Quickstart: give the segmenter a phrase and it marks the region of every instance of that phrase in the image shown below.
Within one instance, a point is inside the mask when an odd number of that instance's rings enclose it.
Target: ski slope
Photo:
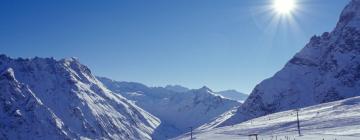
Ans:
[[[300,128],[302,136],[298,137],[297,125],[296,110],[286,111],[268,115],[250,120],[233,126],[229,126],[211,129],[195,130],[192,137],[197,140],[244,140],[255,139],[255,137],[249,138],[249,134],[259,134],[258,139],[261,140],[303,140],[323,140],[321,139],[330,140],[360,140],[360,96],[351,98],[339,101],[327,103],[300,109],[299,112]],[[190,139],[190,134],[188,133],[174,139],[178,140],[186,140]]]

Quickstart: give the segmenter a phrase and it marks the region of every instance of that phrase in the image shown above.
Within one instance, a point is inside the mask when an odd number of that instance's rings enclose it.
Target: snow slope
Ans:
[[[197,140],[220,140],[218,139],[227,140],[249,140],[248,134],[259,134],[259,139],[268,140],[282,139],[285,140],[287,136],[290,140],[296,139],[297,140],[319,140],[323,139],[332,140],[336,139],[341,140],[360,140],[360,96],[328,103],[324,103],[319,105],[303,108],[299,110],[299,118],[302,137],[298,137],[296,115],[296,110],[291,110],[272,114],[246,121],[236,125],[204,130],[199,130],[194,131],[194,138]],[[180,140],[186,140],[190,139],[190,135],[188,132],[187,134],[173,139]]]
[[[4,55],[0,55],[0,139],[42,139],[46,140],[51,139],[125,139],[133,140],[144,139],[151,139],[151,136],[160,123],[158,119],[130,102],[121,96],[113,93],[107,89],[93,76],[88,68],[80,63],[74,58],[68,59],[56,60],[51,58],[15,59],[10,58]]]
[[[249,119],[265,115],[281,111],[309,106],[343,99],[360,95],[360,6],[360,0],[352,0],[346,7],[341,14],[340,19],[336,27],[332,32],[328,33],[327,32],[320,36],[316,36],[312,37],[309,43],[287,63],[283,69],[278,72],[272,77],[265,80],[255,87],[249,97],[234,115],[218,126],[225,126],[239,123]]]
[[[166,136],[161,138],[159,137],[156,139],[166,139],[177,136],[186,132],[190,131],[190,127],[196,128],[206,123],[234,107],[238,106],[240,103],[233,100],[223,98],[214,94],[209,88],[205,87],[200,89],[190,90],[186,92],[179,92],[160,87],[148,87],[140,83],[124,82],[119,82],[104,78],[97,78],[105,84],[108,88],[115,92],[119,93],[126,98],[133,101],[137,105],[159,118],[162,122],[156,133],[160,133]]]

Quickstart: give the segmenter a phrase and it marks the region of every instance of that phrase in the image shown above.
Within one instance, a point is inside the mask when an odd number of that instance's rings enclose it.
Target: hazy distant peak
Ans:
[[[180,85],[167,85],[165,88],[174,92],[186,92],[190,90],[190,89]]]
[[[243,93],[240,92],[236,90],[232,89],[228,90],[219,91],[218,93],[221,92],[219,93],[224,92],[231,92],[243,94]]]
[[[197,90],[200,91],[209,92],[213,92],[211,89],[206,86],[204,86],[199,89]]]
[[[237,91],[235,90],[226,90],[222,91],[216,92],[216,94],[220,95],[226,98],[239,101],[242,102],[243,102],[247,99],[248,95]]]

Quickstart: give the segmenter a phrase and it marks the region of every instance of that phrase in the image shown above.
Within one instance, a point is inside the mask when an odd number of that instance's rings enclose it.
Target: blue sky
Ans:
[[[299,5],[292,17],[284,17],[277,21],[273,12],[265,10],[272,0],[103,0],[34,0],[30,1],[8,0],[1,0],[0,5],[0,52],[13,57],[32,57],[36,56],[61,58],[66,57],[78,57],[80,61],[90,67],[95,75],[110,77],[115,80],[140,82],[152,86],[163,86],[169,84],[178,84],[192,88],[198,88],[205,85],[215,90],[234,89],[248,93],[261,81],[272,76],[275,72],[281,69],[287,61],[307,43],[311,36],[333,29],[342,10],[349,0],[299,0]],[[278,23],[279,24],[269,24],[269,19]]]

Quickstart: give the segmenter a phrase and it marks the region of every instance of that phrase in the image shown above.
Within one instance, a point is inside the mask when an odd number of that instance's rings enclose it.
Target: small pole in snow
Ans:
[[[299,136],[301,136],[300,123],[299,116],[299,112],[298,114],[299,110],[300,109],[296,109],[297,113],[297,122],[298,132]]]
[[[258,134],[252,134],[248,135],[249,137],[249,138],[253,139],[250,137],[255,136],[255,139],[258,140]]]
[[[193,128],[194,127],[190,127],[191,131],[191,139],[190,140],[194,139],[193,138],[192,134]]]

